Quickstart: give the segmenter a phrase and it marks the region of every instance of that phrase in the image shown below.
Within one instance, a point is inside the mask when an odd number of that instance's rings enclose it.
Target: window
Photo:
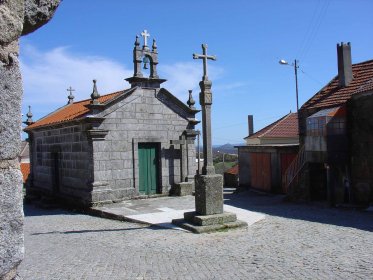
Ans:
[[[315,117],[307,119],[307,135],[310,136],[321,136],[326,135],[326,118],[324,117]]]
[[[338,135],[345,134],[346,132],[346,126],[345,119],[343,118],[333,118],[328,124],[328,130],[327,128],[328,135]]]

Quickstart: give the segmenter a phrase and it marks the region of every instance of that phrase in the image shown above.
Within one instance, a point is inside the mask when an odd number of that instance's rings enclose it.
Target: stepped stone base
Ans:
[[[195,233],[205,233],[217,231],[234,228],[247,227],[247,223],[242,221],[237,220],[236,215],[232,213],[225,212],[220,214],[206,215],[199,215],[195,212],[185,212],[184,215],[184,219],[173,219],[172,223],[182,228]]]

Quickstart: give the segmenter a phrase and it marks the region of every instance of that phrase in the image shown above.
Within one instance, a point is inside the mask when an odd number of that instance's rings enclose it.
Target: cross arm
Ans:
[[[197,54],[193,53],[193,59],[204,59],[204,58],[213,60],[217,60],[217,57],[216,56],[202,55]]]

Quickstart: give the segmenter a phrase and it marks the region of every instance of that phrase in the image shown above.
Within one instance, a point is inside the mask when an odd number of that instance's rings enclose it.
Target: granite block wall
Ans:
[[[351,169],[351,185],[354,202],[366,205],[373,201],[373,121],[372,117],[373,107],[373,92],[372,91],[354,96],[348,103],[348,128],[350,132],[350,139]]]
[[[91,153],[92,149],[86,133],[86,125],[82,124],[70,125],[61,127],[41,129],[33,132],[30,136],[32,179],[30,190],[36,189],[59,196],[71,196],[83,201],[89,202],[90,198],[90,184],[92,181],[92,158]],[[56,172],[56,163],[58,166],[58,171]]]
[[[119,200],[139,195],[138,188],[138,144],[146,142],[157,143],[159,147],[160,159],[159,177],[160,185],[159,193],[167,194],[173,184],[180,182],[180,162],[181,156],[180,145],[170,145],[170,140],[178,140],[187,127],[188,121],[177,113],[178,108],[170,108],[170,104],[165,105],[158,97],[159,89],[137,89],[132,95],[120,101],[101,114],[106,117],[98,129],[109,130],[104,141],[93,142],[94,176],[94,181],[105,186],[106,191],[112,193],[108,196],[113,200]],[[193,144],[189,144],[188,148],[189,152],[188,165],[189,173],[195,174],[196,169],[195,156],[195,148]]]

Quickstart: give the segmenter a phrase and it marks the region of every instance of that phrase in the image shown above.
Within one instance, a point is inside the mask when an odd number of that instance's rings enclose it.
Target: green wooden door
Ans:
[[[149,143],[139,143],[138,147],[139,169],[139,192],[145,194],[154,194],[157,192],[158,182],[158,163],[157,148],[157,144]]]

